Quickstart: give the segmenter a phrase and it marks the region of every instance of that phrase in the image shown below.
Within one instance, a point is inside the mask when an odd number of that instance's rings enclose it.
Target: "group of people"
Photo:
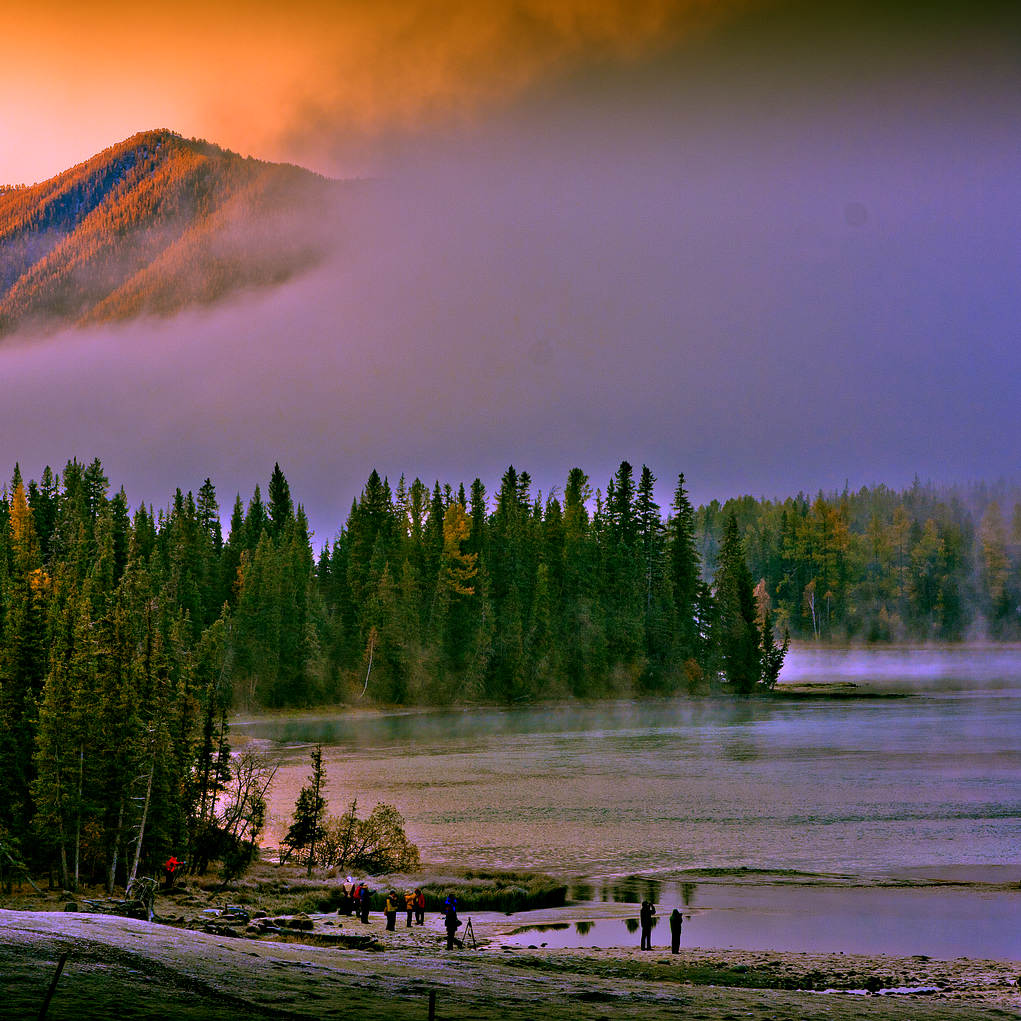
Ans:
[[[337,913],[357,917],[366,925],[369,920],[369,914],[373,892],[366,884],[357,882],[349,879],[341,885],[340,905]]]
[[[407,892],[400,896],[396,890],[392,890],[387,894],[384,912],[386,919],[386,929],[393,932],[396,927],[396,919],[402,903],[406,912],[407,927],[412,927],[414,917],[415,924],[423,925],[425,912],[425,897],[421,889],[416,888],[413,892]]]
[[[395,931],[398,912],[403,908],[406,914],[406,925],[410,928],[413,924],[424,925],[426,897],[420,888],[400,894],[392,888],[386,895],[384,911],[387,931]],[[341,901],[338,913],[360,917],[361,921],[367,925],[373,891],[365,884],[349,879],[341,885]],[[446,949],[450,950],[462,945],[455,935],[461,923],[457,913],[457,898],[452,895],[447,897],[441,909],[447,938]],[[656,907],[652,901],[644,900],[640,907],[641,950],[652,950],[652,930],[656,922]],[[678,908],[674,908],[669,918],[671,937],[671,953],[679,953],[683,916]]]
[[[426,900],[423,891],[419,888],[400,894],[392,888],[386,895],[384,910],[387,931],[395,931],[398,912],[403,908],[406,913],[406,923],[409,928],[414,924],[424,925]],[[371,900],[374,892],[365,884],[349,879],[341,885],[341,902],[337,913],[358,916],[363,923],[368,923]],[[447,937],[446,949],[450,950],[463,945],[456,937],[456,933],[461,924],[457,914],[457,898],[452,895],[447,897],[442,909]]]
[[[656,916],[655,905],[650,901],[646,900],[642,902],[640,913],[641,941],[640,950],[652,950],[651,938]],[[679,953],[683,916],[678,908],[674,908],[669,918],[671,937],[671,953]]]
[[[387,893],[384,910],[387,930],[395,931],[397,915],[402,906],[406,913],[408,928],[415,924],[424,925],[425,911],[425,896],[420,887],[400,895],[393,888]],[[341,886],[339,914],[359,917],[363,923],[368,923],[371,904],[374,893],[367,884],[358,882],[349,878]]]

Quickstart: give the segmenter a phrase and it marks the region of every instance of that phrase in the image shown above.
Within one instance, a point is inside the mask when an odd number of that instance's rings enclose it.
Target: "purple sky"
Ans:
[[[166,505],[175,486],[195,489],[211,475],[225,511],[280,463],[322,542],[334,534],[370,471],[458,483],[480,475],[491,490],[508,463],[529,471],[545,492],[578,464],[602,487],[621,459],[651,465],[667,504],[677,471],[685,471],[695,501],[748,493],[772,496],[866,484],[1018,478],[1017,418],[1021,400],[1021,145],[1018,65],[977,41],[951,61],[939,47],[856,71],[852,53],[787,69],[782,59],[594,68],[529,92],[470,124],[379,140],[378,181],[340,235],[332,265],[279,290],[173,320],[64,335],[0,349],[0,471],[19,460],[27,474],[98,455],[132,500]],[[328,161],[331,138],[321,123],[304,145]]]

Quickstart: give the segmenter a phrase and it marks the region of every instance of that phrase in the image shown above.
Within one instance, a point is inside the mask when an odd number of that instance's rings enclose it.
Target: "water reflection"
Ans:
[[[653,904],[682,902],[685,907],[690,907],[695,903],[698,884],[691,882],[673,882],[637,877],[629,877],[624,880],[597,888],[591,884],[577,883],[569,887],[567,900],[578,903],[601,901],[612,903],[639,904],[644,900],[650,900]]]
[[[1015,922],[1021,906],[1021,891],[1014,886],[980,892],[964,887],[849,887],[707,884],[699,884],[700,905],[684,912],[683,946],[709,948],[740,947],[751,950],[909,955],[919,954],[948,959],[960,956],[1005,960],[1021,960],[1021,932]],[[641,924],[637,916],[579,919],[573,925],[548,923],[517,928],[508,938],[509,945],[528,945],[540,931],[551,947],[636,947]],[[664,906],[653,920],[660,946],[669,941],[668,907]],[[672,888],[664,905],[673,904],[680,891]]]
[[[645,879],[638,877],[628,877],[616,882],[604,885],[601,889],[601,900],[616,903],[631,903],[638,904],[645,900],[649,900],[654,903],[659,902],[663,884],[657,880]],[[581,884],[575,887],[576,895],[575,899],[582,900],[592,900],[593,896],[583,897],[580,892],[587,887]],[[590,886],[588,891],[593,892]]]
[[[619,701],[597,706],[555,706],[500,709],[440,710],[415,710],[354,716],[343,713],[279,717],[236,721],[233,726],[252,737],[287,745],[308,745],[317,743],[355,747],[432,744],[475,739],[483,745],[489,737],[525,734],[556,734],[563,737],[632,738],[640,734],[647,739],[658,732],[668,734],[679,727],[712,725],[743,726],[769,715],[772,707],[766,702],[707,702],[676,699],[652,699],[639,702]]]

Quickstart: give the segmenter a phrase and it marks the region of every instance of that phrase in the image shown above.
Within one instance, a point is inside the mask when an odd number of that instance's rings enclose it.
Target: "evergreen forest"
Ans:
[[[569,471],[562,491],[535,492],[529,475],[509,467],[492,495],[478,478],[469,487],[386,480],[373,471],[334,539],[315,551],[304,511],[277,465],[265,491],[234,499],[225,536],[218,497],[210,479],[195,494],[177,491],[166,508],[131,506],[123,488],[114,494],[99,460],[26,481],[17,467],[0,503],[0,759],[6,786],[0,802],[0,883],[17,862],[48,868],[72,889],[83,872],[112,886],[182,848],[199,871],[214,860],[236,875],[255,852],[271,771],[252,755],[231,755],[226,724],[231,707],[303,707],[325,703],[430,704],[513,703],[681,692],[751,694],[773,688],[790,638],[805,641],[1016,639],[1021,629],[1021,506],[1005,487],[874,489],[773,501],[744,498],[693,508],[680,475],[667,509],[657,504],[654,473],[623,463],[599,490],[578,467]]]

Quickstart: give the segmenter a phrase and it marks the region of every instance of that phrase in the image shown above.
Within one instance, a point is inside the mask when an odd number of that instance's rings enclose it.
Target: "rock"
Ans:
[[[79,910],[77,902],[70,901],[65,904],[64,909],[65,912],[76,912]]]

